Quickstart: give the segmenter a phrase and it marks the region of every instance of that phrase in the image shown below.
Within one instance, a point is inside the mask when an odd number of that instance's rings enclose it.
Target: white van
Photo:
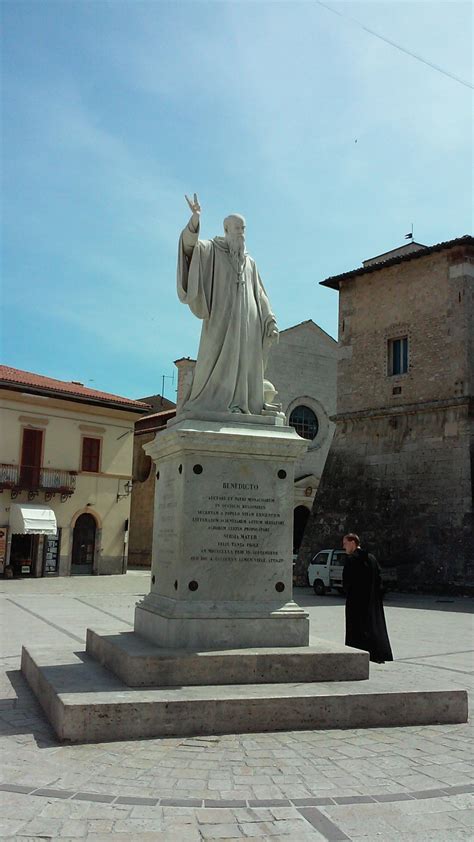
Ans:
[[[309,586],[313,587],[315,594],[322,595],[328,590],[333,588],[343,593],[342,573],[347,556],[343,549],[328,549],[320,552],[313,557],[308,568],[308,582]],[[396,589],[397,584],[397,572],[396,568],[380,568],[383,592]]]
[[[314,590],[315,594],[323,596],[327,589],[334,588],[342,593],[343,588],[342,581],[342,577],[343,569],[347,556],[343,549],[328,549],[320,552],[313,557],[308,568],[308,583]]]

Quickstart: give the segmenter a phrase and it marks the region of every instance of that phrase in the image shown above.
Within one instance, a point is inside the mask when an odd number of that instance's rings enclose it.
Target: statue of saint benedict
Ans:
[[[203,323],[198,356],[191,389],[182,408],[207,412],[261,414],[264,408],[264,373],[269,347],[279,339],[275,318],[254,261],[245,251],[245,219],[239,214],[228,215],[224,221],[224,237],[215,237],[211,240],[199,240],[201,210],[197,195],[191,200],[185,196],[193,215],[180,236],[177,277],[178,296]]]

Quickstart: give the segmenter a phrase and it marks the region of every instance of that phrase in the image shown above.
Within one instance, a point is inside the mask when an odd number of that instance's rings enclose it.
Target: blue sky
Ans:
[[[189,218],[183,194],[197,191],[203,208],[202,236],[221,234],[223,216],[235,210],[247,216],[247,249],[256,259],[281,329],[310,318],[335,337],[337,328],[337,293],[318,286],[318,280],[358,266],[364,259],[402,244],[413,221],[416,240],[430,244],[472,232],[471,90],[361,30],[350,17],[465,80],[472,78],[472,6],[457,2],[328,2],[343,18],[314,2],[149,2],[122,0],[4,1],[1,6],[3,21],[3,112],[2,363],[132,397],[161,392],[162,375],[173,375],[175,358],[196,355],[201,324],[175,296],[175,269],[178,234]],[[165,395],[174,398],[173,383],[166,379]]]

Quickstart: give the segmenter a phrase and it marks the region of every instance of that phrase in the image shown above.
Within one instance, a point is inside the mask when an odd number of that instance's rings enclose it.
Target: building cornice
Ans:
[[[109,411],[119,411],[136,415],[138,414],[142,415],[149,412],[149,407],[139,402],[122,404],[118,401],[105,400],[98,398],[82,397],[74,394],[70,394],[18,384],[11,382],[0,382],[0,393],[15,393],[21,396],[27,396],[43,398],[47,398],[58,401],[105,408]]]
[[[452,407],[456,407],[467,406],[471,411],[474,410],[474,397],[467,395],[448,399],[427,401],[407,404],[400,404],[396,406],[387,406],[370,408],[349,412],[338,413],[330,417],[331,421],[338,423],[350,420],[358,420],[380,418],[398,415],[411,414],[409,415],[417,414],[421,412],[428,412],[442,410]]]

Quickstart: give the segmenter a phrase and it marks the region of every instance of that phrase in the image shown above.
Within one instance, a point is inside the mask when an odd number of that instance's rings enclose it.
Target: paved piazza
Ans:
[[[385,840],[454,842],[473,838],[472,813],[474,766],[470,725],[337,731],[309,731],[160,739],[65,747],[57,741],[19,671],[21,643],[84,649],[86,626],[131,629],[135,601],[148,591],[149,573],[138,571],[123,576],[0,581],[2,658],[0,836],[9,839],[76,839],[165,840],[183,842],[245,838],[307,840],[363,840],[369,842]],[[386,615],[396,661],[415,688],[424,675],[439,678],[440,686],[472,687],[473,599],[390,594],[386,603]],[[311,614],[311,635],[343,643],[344,619],[343,600],[338,596],[315,597],[309,589],[296,589],[296,598]],[[370,665],[372,670],[389,671],[391,667]]]

